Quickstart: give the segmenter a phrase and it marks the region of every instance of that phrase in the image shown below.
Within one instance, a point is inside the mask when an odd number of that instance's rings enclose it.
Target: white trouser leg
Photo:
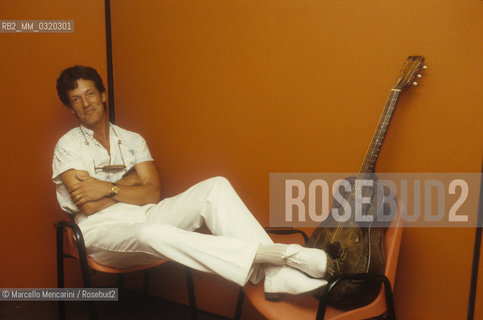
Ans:
[[[185,230],[196,230],[205,222],[208,228],[214,235],[234,237],[252,242],[268,244],[273,243],[269,236],[250,212],[231,185],[228,180],[222,177],[217,177],[205,180],[193,186],[184,192],[174,197],[166,199],[162,201],[150,209],[148,213],[148,222],[158,222],[178,227]]]
[[[248,246],[257,249],[259,244],[269,244],[273,242],[245,205],[227,179],[220,177],[215,177],[198,183],[179,195],[162,201],[148,211],[148,221],[172,225],[187,230],[194,230],[200,227],[204,221],[209,230],[216,236],[229,237],[239,239]],[[263,277],[263,271],[256,265],[248,270],[248,275],[253,282],[259,282]],[[226,252],[223,260],[227,261],[231,260],[235,261],[238,253],[234,251],[230,254]],[[220,261],[217,274],[226,268],[232,268]],[[254,258],[251,254],[241,259],[249,259],[252,266]],[[217,256],[214,246],[211,251]]]
[[[79,223],[85,235],[89,253],[96,260],[107,265],[124,266],[146,263],[164,257],[198,270],[215,273],[240,285],[244,285],[248,278],[259,281],[262,275],[258,267],[252,266],[257,247],[262,243],[272,243],[269,237],[248,210],[225,178],[214,178],[203,181],[177,196],[164,200],[153,206],[140,207],[118,204],[88,218]],[[203,220],[214,235],[207,235],[191,232],[201,226]],[[147,214],[143,213],[148,208]]]

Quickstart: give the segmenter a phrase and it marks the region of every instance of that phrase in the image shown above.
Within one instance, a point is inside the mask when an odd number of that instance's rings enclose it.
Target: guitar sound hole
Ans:
[[[326,253],[330,255],[332,259],[337,259],[341,257],[343,252],[340,242],[336,242],[332,243],[329,243],[326,248]]]

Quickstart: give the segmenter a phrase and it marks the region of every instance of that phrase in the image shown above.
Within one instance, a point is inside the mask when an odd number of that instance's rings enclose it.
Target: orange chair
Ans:
[[[91,275],[96,272],[101,272],[114,274],[118,274],[119,285],[122,286],[122,274],[125,273],[145,270],[144,285],[144,293],[147,294],[149,283],[149,269],[167,262],[169,260],[161,259],[152,264],[140,265],[129,268],[121,269],[111,267],[100,264],[91,258],[86,254],[86,250],[82,233],[78,225],[71,219],[70,221],[62,220],[53,225],[56,227],[57,249],[57,272],[58,288],[64,288],[64,258],[74,258],[79,260],[81,269],[84,287],[91,288]],[[187,267],[185,268],[187,280],[188,294],[191,316],[192,319],[196,319],[197,310],[195,300],[193,280],[191,270]],[[59,303],[59,319],[65,319],[65,309],[64,304],[61,300]],[[89,315],[91,319],[97,319],[97,315],[94,308],[93,304],[89,302]]]
[[[383,319],[395,319],[395,313],[391,287],[394,283],[399,252],[403,228],[403,221],[399,213],[386,231],[384,238],[385,242],[386,264],[384,274],[361,274],[349,275],[335,279],[328,284],[320,299],[310,296],[305,295],[287,297],[280,301],[266,301],[262,284],[254,285],[249,283],[244,288],[244,292],[246,296],[257,310],[264,316],[269,319],[281,320],[285,319],[294,320],[315,320],[329,319],[332,320],[346,320],[378,318]],[[327,300],[333,287],[339,282],[348,279],[358,280],[367,279],[376,279],[384,284],[384,287],[374,301],[368,305],[348,311],[340,310],[331,307],[327,307]],[[244,303],[241,297],[237,309],[241,311],[241,303]]]

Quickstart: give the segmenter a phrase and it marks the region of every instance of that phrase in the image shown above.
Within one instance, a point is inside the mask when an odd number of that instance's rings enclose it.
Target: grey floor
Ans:
[[[191,319],[190,311],[186,306],[172,303],[162,300],[150,297],[146,297],[142,294],[130,291],[124,291],[119,293],[119,301],[115,302],[96,302],[95,307],[99,320],[126,320],[137,319],[142,320],[161,319],[186,320]],[[40,320],[51,320],[58,319],[58,302],[26,301],[18,302],[14,302],[0,302],[0,319],[5,320],[27,320],[31,319]],[[87,305],[83,302],[65,302],[66,320],[88,320],[89,317]],[[204,320],[227,319],[199,311],[198,316],[198,320]]]

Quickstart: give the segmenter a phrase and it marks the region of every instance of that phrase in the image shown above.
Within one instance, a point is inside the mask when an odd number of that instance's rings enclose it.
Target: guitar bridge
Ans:
[[[332,259],[337,259],[342,257],[343,250],[341,245],[340,242],[335,242],[333,243],[329,243],[325,249],[326,253],[329,254]]]

